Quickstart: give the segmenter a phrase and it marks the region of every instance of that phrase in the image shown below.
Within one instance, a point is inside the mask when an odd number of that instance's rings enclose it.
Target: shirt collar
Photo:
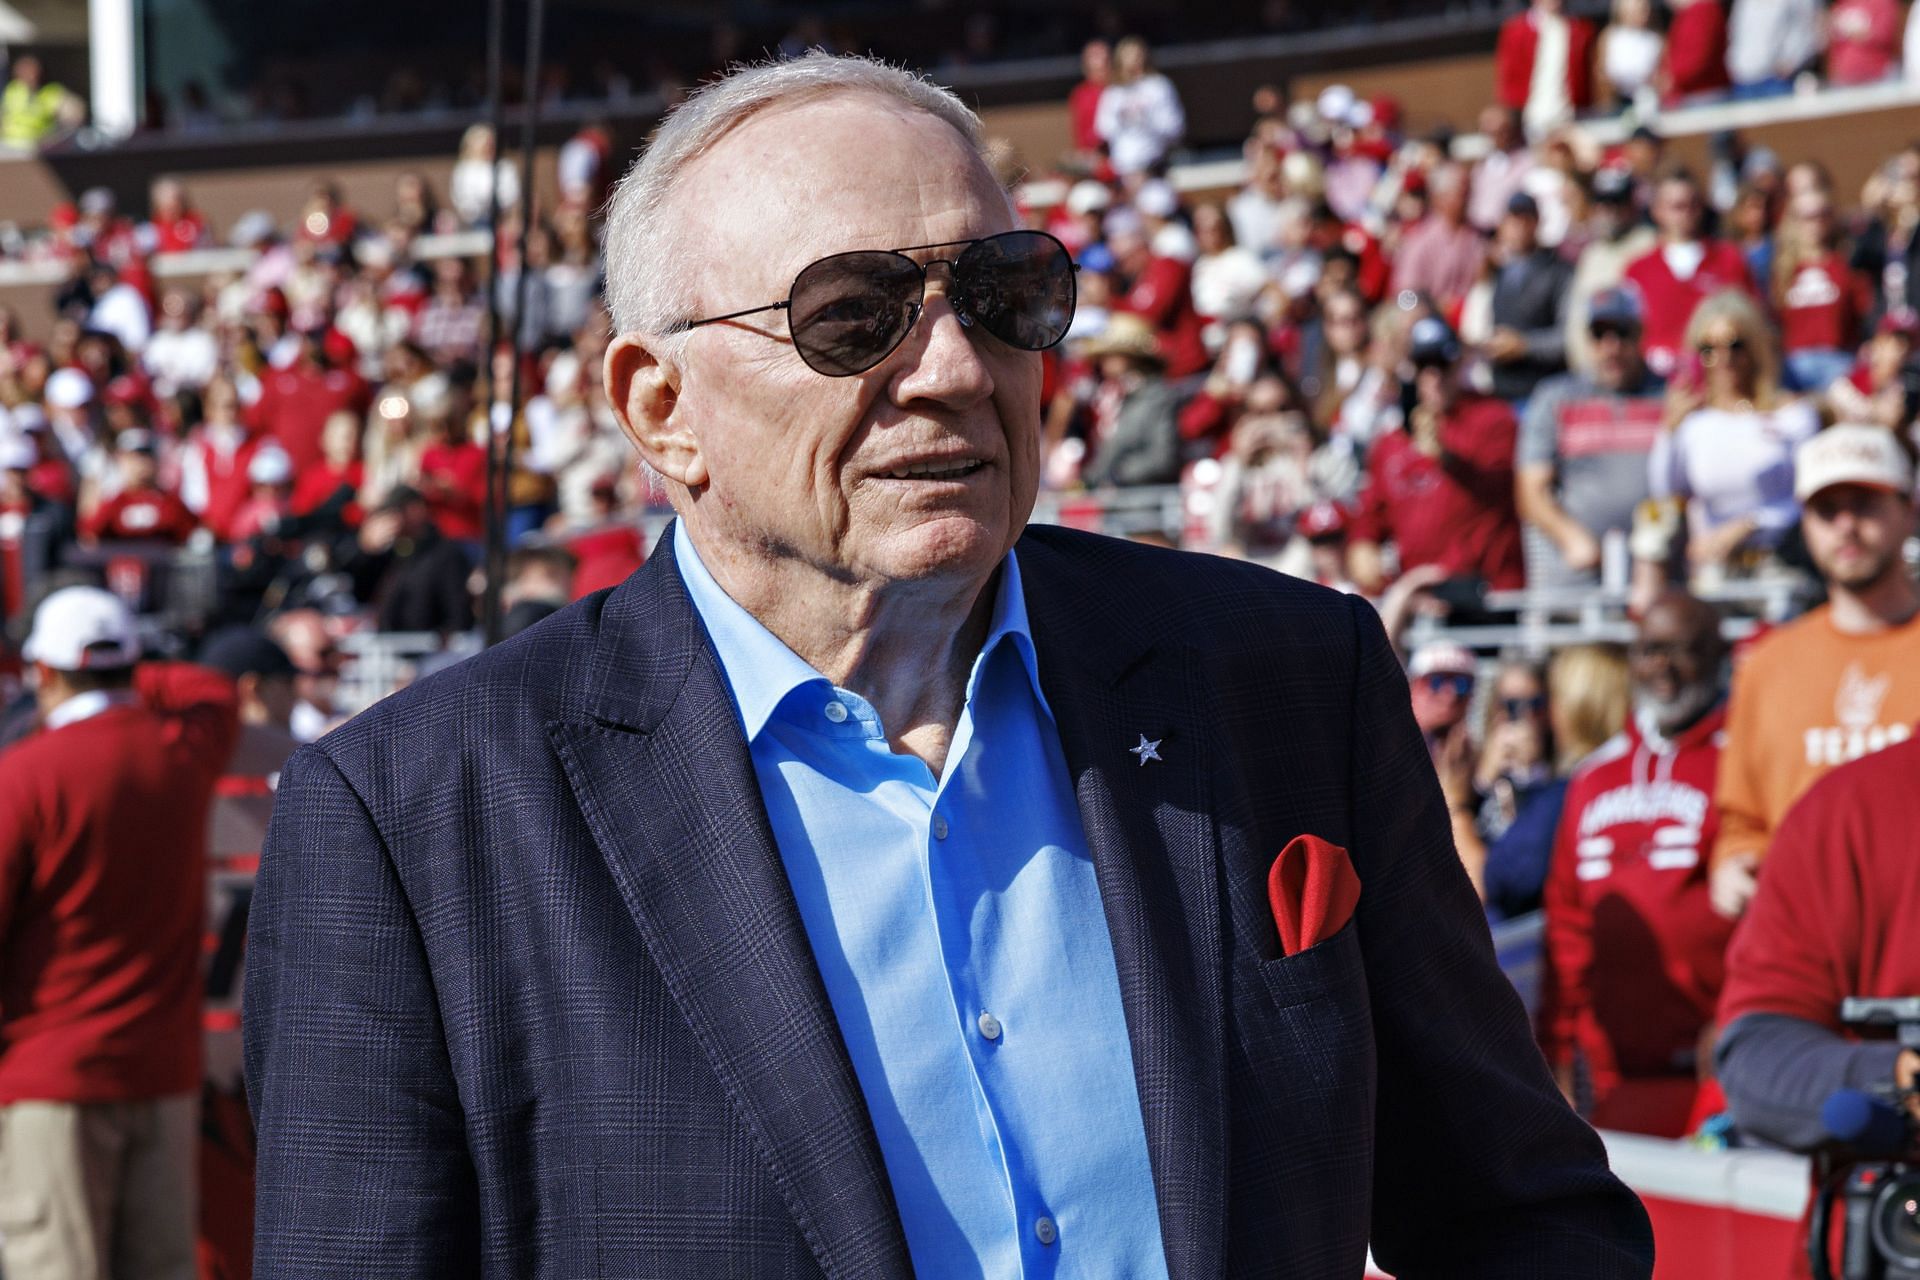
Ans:
[[[674,558],[693,605],[705,625],[733,693],[749,743],[755,740],[789,694],[808,683],[830,683],[723,590],[703,563],[683,522],[675,523]],[[987,659],[1004,641],[1018,654],[1038,706],[1051,718],[1052,714],[1041,689],[1036,652],[1031,633],[1017,557],[1010,549],[1002,563],[988,635],[968,677],[967,700],[973,702]]]
[[[43,718],[43,727],[49,731],[90,718],[117,706],[130,705],[139,701],[138,693],[130,689],[102,690],[97,689],[70,697],[48,712]]]

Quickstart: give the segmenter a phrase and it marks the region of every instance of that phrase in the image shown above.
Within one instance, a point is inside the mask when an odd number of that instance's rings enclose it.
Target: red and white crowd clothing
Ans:
[[[219,672],[183,664],[151,664],[137,671],[133,690],[82,694],[56,707],[43,728],[0,755],[0,1104],[26,1100],[106,1103],[196,1093],[200,1090],[201,945],[208,815],[214,785],[232,752],[238,728],[233,683]]]
[[[198,524],[193,512],[174,494],[155,485],[135,490],[123,490],[101,501],[91,514],[82,520],[80,531],[87,538],[97,540],[158,540],[178,544],[186,541]]]
[[[1861,341],[1865,319],[1872,314],[1874,303],[1871,282],[1851,268],[1846,258],[1836,252],[1801,264],[1788,283],[1777,308],[1782,350],[1789,353],[1805,350],[1852,351]]]
[[[288,453],[296,474],[322,460],[320,440],[327,418],[344,409],[364,418],[370,404],[372,389],[360,375],[348,368],[328,368],[302,364],[291,367],[265,370],[261,377],[261,393],[250,412],[250,421],[259,430],[277,439]]]
[[[191,431],[179,455],[180,477],[179,494],[184,503],[220,541],[232,541],[235,518],[250,496],[249,466],[264,441],[237,424],[205,424]]]
[[[1114,310],[1140,315],[1153,326],[1167,364],[1167,377],[1179,379],[1208,368],[1209,360],[1203,337],[1206,322],[1195,307],[1190,286],[1191,266],[1176,259],[1154,256],[1125,296],[1116,303]]]
[[[1585,18],[1541,11],[1531,7],[1508,19],[1501,28],[1496,51],[1496,94],[1501,104],[1522,112],[1529,133],[1535,136],[1592,105],[1592,69],[1595,39],[1594,25]]]
[[[1464,392],[1439,427],[1440,456],[1433,457],[1420,450],[1406,430],[1390,430],[1377,439],[1369,452],[1366,481],[1350,533],[1355,540],[1396,543],[1402,570],[1436,564],[1451,577],[1479,577],[1495,590],[1518,590],[1525,586],[1520,523],[1514,499],[1514,462],[1517,428],[1511,409],[1499,399]]]
[[[1626,266],[1625,280],[1639,290],[1644,318],[1643,347],[1646,364],[1662,377],[1671,377],[1680,362],[1687,324],[1699,302],[1713,293],[1736,287],[1751,294],[1756,291],[1746,259],[1737,244],[1711,239],[1679,244],[1663,244]]]
[[[486,459],[484,448],[463,439],[454,443],[429,445],[420,456],[418,487],[425,496],[435,524],[444,535],[452,539],[478,541],[484,534],[483,517]]]
[[[1687,1132],[1695,1118],[1698,1049],[1725,980],[1725,952],[1733,926],[1708,901],[1707,855],[1718,826],[1712,799],[1725,725],[1724,703],[1670,740],[1632,719],[1627,728],[1582,763],[1569,783],[1545,890],[1545,979],[1540,1020],[1542,1048],[1557,1067],[1584,1058],[1594,1093],[1593,1124],[1675,1138]]]

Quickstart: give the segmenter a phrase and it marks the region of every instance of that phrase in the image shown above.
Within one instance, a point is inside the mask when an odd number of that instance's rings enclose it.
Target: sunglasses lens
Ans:
[[[863,251],[836,255],[812,263],[797,276],[790,296],[789,325],[796,349],[808,366],[825,376],[850,376],[873,368],[899,345],[919,315],[923,278],[917,265],[899,253]]]
[[[1001,341],[1021,350],[1045,350],[1062,340],[1073,317],[1076,294],[1071,258],[1061,242],[1041,232],[1016,231],[983,239],[968,247],[957,261],[955,271],[956,305]]]

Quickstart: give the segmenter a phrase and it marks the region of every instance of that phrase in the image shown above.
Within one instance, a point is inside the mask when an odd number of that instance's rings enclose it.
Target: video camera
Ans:
[[[1822,1122],[1834,1144],[1817,1155],[1819,1182],[1809,1228],[1809,1256],[1814,1280],[1835,1280],[1828,1256],[1829,1227],[1836,1202],[1842,1207],[1841,1280],[1891,1280],[1895,1277],[1920,1277],[1920,1136],[1891,1080],[1882,1094],[1840,1089],[1822,1107]],[[1864,1028],[1893,1028],[1901,1046],[1920,1051],[1920,998],[1847,998],[1839,1013],[1845,1025]]]

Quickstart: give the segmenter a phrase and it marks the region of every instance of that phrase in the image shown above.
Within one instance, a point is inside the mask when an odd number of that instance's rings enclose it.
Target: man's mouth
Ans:
[[[895,480],[956,480],[972,475],[986,465],[978,459],[954,459],[914,463],[882,473],[887,478]]]

